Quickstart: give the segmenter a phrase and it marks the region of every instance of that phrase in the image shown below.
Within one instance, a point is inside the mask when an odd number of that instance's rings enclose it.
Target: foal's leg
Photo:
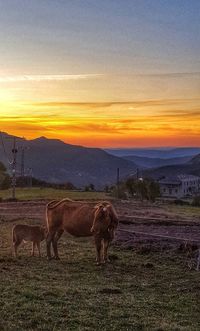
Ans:
[[[46,238],[46,242],[47,254],[47,259],[50,260],[51,258],[51,243],[53,243],[54,235],[55,237],[55,232],[51,231],[49,231]]]
[[[32,245],[32,250],[31,255],[34,256],[35,250],[36,241],[35,243],[33,240]]]
[[[21,243],[20,239],[19,241],[18,239],[17,241],[13,243],[14,252],[14,256],[17,257],[17,252],[18,248]]]
[[[54,254],[55,259],[59,259],[58,250],[58,246],[57,248],[58,244],[57,246],[58,241],[62,235],[64,231],[65,230],[61,229],[58,231],[57,232],[52,242],[53,246]]]

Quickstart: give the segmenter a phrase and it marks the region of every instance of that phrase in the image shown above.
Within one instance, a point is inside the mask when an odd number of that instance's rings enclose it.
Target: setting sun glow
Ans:
[[[199,24],[194,7],[190,6],[189,2],[183,6],[160,6],[158,1],[156,8],[153,2],[146,8],[148,2],[127,1],[127,6],[120,6],[110,1],[88,6],[83,6],[81,2],[61,2],[56,5],[51,1],[47,7],[41,1],[23,2],[23,9],[13,5],[12,1],[0,1],[0,33],[8,36],[6,41],[0,45],[0,130],[30,139],[40,136],[60,139],[68,143],[88,146],[107,147],[190,146],[200,146],[200,70],[198,58],[199,46],[197,33]],[[98,13],[102,6],[104,15],[100,18]],[[9,17],[4,18],[9,10]],[[120,25],[119,35],[116,30]],[[151,13],[155,13],[153,20]]]

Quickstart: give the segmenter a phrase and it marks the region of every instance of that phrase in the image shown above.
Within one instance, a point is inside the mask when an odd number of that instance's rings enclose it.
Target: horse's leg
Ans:
[[[107,262],[111,262],[110,261],[107,255],[108,251],[108,246],[109,248],[110,241],[106,239],[104,239],[103,242],[103,263]]]
[[[36,245],[37,245],[38,253],[39,257],[41,257],[40,244],[40,242],[37,242]]]
[[[96,254],[96,259],[97,265],[100,265],[101,263],[101,253],[102,243],[102,239],[98,237],[100,236],[95,236],[94,241],[95,239]]]
[[[21,243],[21,241],[19,240],[13,243],[14,251],[14,256],[17,257],[17,252],[18,248]]]
[[[58,250],[58,249],[57,245],[58,241],[62,235],[64,231],[63,229],[59,229],[61,230],[57,231],[55,236],[52,242],[53,246],[54,254],[55,259],[59,259]]]
[[[52,243],[56,232],[50,231],[49,231],[46,238],[46,242],[47,254],[47,259],[50,260],[51,258],[51,243]]]

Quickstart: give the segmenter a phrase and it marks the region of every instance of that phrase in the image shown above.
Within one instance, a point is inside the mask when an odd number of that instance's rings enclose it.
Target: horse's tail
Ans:
[[[48,207],[49,203],[46,207],[45,215],[46,217],[46,226],[48,233],[49,231],[49,218],[48,213],[49,205]]]

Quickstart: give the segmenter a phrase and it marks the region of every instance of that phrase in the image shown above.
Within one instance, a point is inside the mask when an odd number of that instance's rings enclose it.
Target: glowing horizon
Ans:
[[[23,136],[29,139],[33,139],[43,135],[49,138],[60,139],[67,143],[95,147],[145,147],[186,146],[200,146],[199,136],[200,130],[199,126],[200,114],[195,105],[200,102],[200,99],[187,99],[185,100],[155,100],[130,102],[77,103],[55,102],[28,104],[21,104],[17,110],[12,109],[10,113],[7,111],[1,116],[0,123],[3,131],[19,136]],[[50,115],[46,116],[47,109]],[[190,112],[186,111],[189,106]],[[134,118],[132,115],[134,110]],[[113,112],[115,116],[113,119]]]

